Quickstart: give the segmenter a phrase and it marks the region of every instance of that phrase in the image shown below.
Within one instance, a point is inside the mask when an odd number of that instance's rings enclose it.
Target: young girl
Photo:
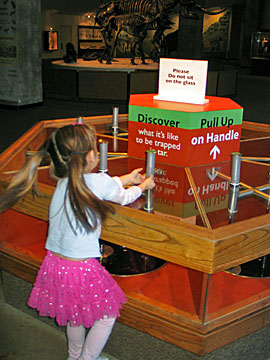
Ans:
[[[142,191],[151,189],[155,186],[152,177],[145,179],[140,173],[141,169],[137,169],[128,174],[121,177],[112,177],[103,173],[92,173],[98,162],[95,130],[91,127],[79,124],[66,126],[58,129],[49,139],[45,149],[30,157],[26,164],[12,181],[7,190],[0,198],[0,212],[4,211],[13,205],[31,189],[35,187],[37,169],[43,157],[49,154],[51,158],[51,172],[59,179],[54,193],[52,197],[49,212],[49,228],[46,244],[47,254],[43,261],[28,301],[29,306],[38,309],[40,316],[54,317],[60,326],[67,325],[68,353],[68,360],[78,359],[82,360],[103,359],[99,356],[109,337],[122,304],[126,301],[125,295],[114,280],[97,259],[101,256],[100,252],[99,241],[101,230],[101,223],[113,209],[105,200],[125,205],[134,201],[141,195]],[[139,184],[125,189],[122,185]],[[86,337],[86,328],[91,328]]]

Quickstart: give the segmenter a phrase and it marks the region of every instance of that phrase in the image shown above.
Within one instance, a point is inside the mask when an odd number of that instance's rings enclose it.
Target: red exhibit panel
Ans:
[[[141,130],[141,125],[131,121],[129,124],[129,133],[137,136],[130,136],[128,147],[128,152],[129,156],[144,158],[146,150],[153,149],[157,151],[156,157],[156,161],[181,166],[194,166],[208,164],[213,164],[217,162],[230,160],[231,153],[239,151],[241,129],[241,125],[230,126],[230,129],[221,127],[212,130],[206,129],[199,129],[191,130],[181,129],[169,130],[155,131],[155,125],[149,124],[145,125],[143,130]]]

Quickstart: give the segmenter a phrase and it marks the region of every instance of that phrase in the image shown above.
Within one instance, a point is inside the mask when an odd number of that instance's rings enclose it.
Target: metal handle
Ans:
[[[242,155],[239,153],[232,153],[232,165],[231,176],[231,180],[230,184],[234,186],[239,186],[240,182],[240,177],[241,159]]]
[[[83,117],[82,116],[78,116],[76,123],[77,124],[83,124]]]
[[[108,144],[108,142],[107,141],[99,140],[99,147],[100,155],[99,170],[97,171],[102,172],[108,173],[107,162]]]
[[[154,150],[147,150],[146,153],[146,177],[149,177],[151,174],[153,177],[154,180],[155,168],[155,159],[156,151]],[[146,199],[145,203],[144,208],[147,212],[152,212],[153,210],[153,190],[146,190]]]
[[[117,107],[113,107],[113,115],[112,126],[113,132],[117,132],[118,130],[118,122],[119,108]]]
[[[231,176],[230,187],[229,202],[228,207],[229,219],[230,223],[234,222],[235,213],[237,212],[237,208],[239,192],[240,178],[241,158],[241,154],[239,153],[232,153],[232,163]]]

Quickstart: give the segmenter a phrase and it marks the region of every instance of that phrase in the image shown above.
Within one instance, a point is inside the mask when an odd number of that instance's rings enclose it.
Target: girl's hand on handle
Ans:
[[[155,186],[155,184],[153,180],[153,176],[151,175],[147,178],[139,185],[137,186],[141,188],[142,192],[146,190],[152,190]]]

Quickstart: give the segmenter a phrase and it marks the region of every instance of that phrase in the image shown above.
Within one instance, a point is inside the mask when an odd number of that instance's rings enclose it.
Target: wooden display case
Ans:
[[[167,262],[155,271],[133,276],[114,276],[126,294],[128,301],[121,313],[120,321],[130,326],[200,355],[210,352],[269,324],[270,314],[270,278],[238,275],[227,270],[268,255],[270,250],[270,231],[268,163],[254,161],[251,157],[270,157],[270,131],[268,126],[244,122],[242,128],[242,138],[240,152],[250,158],[243,161],[241,172],[241,182],[256,193],[264,185],[264,198],[254,196],[245,198],[239,201],[238,212],[234,223],[230,224],[228,220],[227,204],[229,188],[224,185],[224,191],[215,188],[215,184],[227,183],[230,178],[230,161],[220,164],[216,164],[214,168],[221,168],[220,175],[213,183],[214,190],[211,196],[200,196],[189,195],[188,201],[184,195],[190,194],[190,179],[199,187],[203,188],[208,166],[186,168],[174,167],[173,174],[179,174],[183,192],[173,198],[164,197],[162,201],[156,201],[156,211],[150,213],[143,211],[144,197],[129,206],[113,205],[117,211],[103,224],[102,239],[110,243],[126,247],[144,254],[165,260]],[[0,251],[1,269],[8,271],[28,281],[33,282],[45,252],[44,247],[47,229],[47,213],[50,200],[55,185],[48,175],[46,164],[39,172],[38,184],[44,197],[36,198],[29,194],[10,210],[0,215],[1,235],[1,246]],[[37,124],[2,154],[0,158],[1,187],[2,192],[12,174],[23,165],[26,151],[36,151],[55,129],[64,125],[74,123],[75,119],[61,119],[41,122]],[[136,166],[146,167],[141,160],[124,155],[127,151],[128,140],[122,137],[114,138],[108,133],[108,127],[112,122],[112,116],[84,118],[85,123],[96,125],[98,139],[105,139],[110,142],[108,152],[113,152],[116,140],[118,155],[108,159],[109,174],[120,176]],[[118,124],[123,130],[127,130],[127,115],[120,115]],[[179,216],[179,212],[167,211],[173,200],[175,205],[169,208],[187,210],[188,216]],[[205,226],[203,219],[206,214],[211,226]],[[210,199],[217,205],[218,201],[220,206],[208,207]],[[164,169],[164,164],[157,163],[157,169]],[[202,206],[204,216],[198,209]]]

